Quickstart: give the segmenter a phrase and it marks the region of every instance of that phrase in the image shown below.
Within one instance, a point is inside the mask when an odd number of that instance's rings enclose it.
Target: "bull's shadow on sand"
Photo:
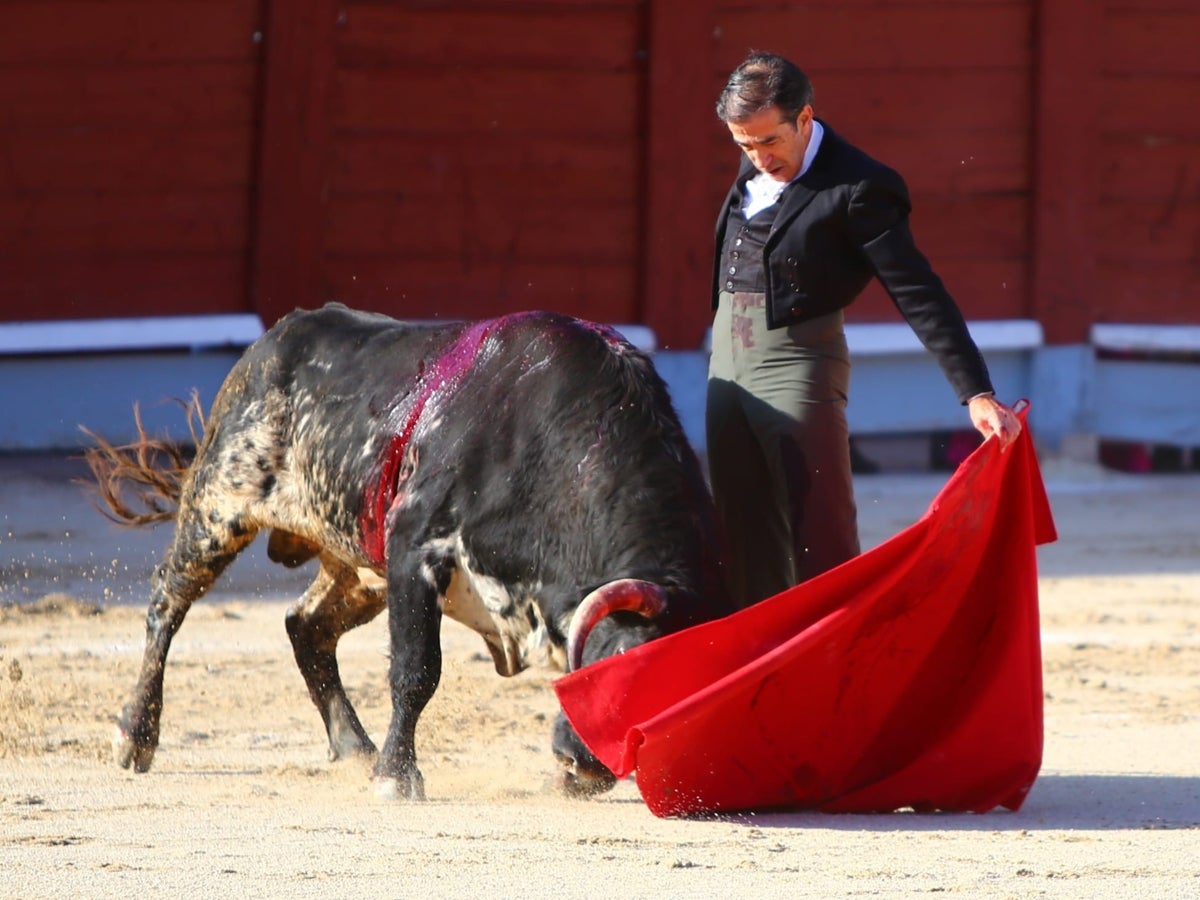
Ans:
[[[816,828],[852,831],[904,832],[920,831],[987,832],[1016,831],[1200,829],[1200,777],[1142,774],[1044,774],[1039,777],[1021,809],[1016,812],[1000,809],[981,814],[959,813],[934,813],[830,814],[818,812],[770,812],[727,814],[717,818],[758,828]]]

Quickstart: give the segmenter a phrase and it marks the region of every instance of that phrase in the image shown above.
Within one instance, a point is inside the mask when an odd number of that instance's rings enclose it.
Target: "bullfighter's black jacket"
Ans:
[[[801,322],[848,307],[875,276],[928,350],[935,356],[961,402],[993,389],[986,365],[967,328],[962,313],[914,241],[909,225],[911,202],[905,182],[899,174],[847,142],[822,121],[824,136],[809,170],[786,187],[764,248],[768,327],[774,329]],[[757,172],[746,156],[717,218],[712,307],[716,309],[719,292],[723,289],[722,250],[731,208],[740,202],[745,182]]]

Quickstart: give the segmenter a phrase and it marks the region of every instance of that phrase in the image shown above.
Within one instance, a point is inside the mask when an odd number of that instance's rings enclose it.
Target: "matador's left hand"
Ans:
[[[1013,411],[995,399],[992,394],[983,394],[971,399],[968,404],[968,410],[973,425],[986,439],[995,435],[1002,449],[1010,445],[1019,435],[1022,428],[1021,421]]]

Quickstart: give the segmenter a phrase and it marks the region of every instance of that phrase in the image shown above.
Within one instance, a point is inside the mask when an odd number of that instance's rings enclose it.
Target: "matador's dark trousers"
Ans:
[[[852,479],[846,409],[851,366],[840,312],[798,325],[767,331],[763,293],[721,293],[713,327],[706,414],[706,443],[712,488],[730,557],[729,586],[736,602],[743,606],[762,600],[834,567],[860,553]]]

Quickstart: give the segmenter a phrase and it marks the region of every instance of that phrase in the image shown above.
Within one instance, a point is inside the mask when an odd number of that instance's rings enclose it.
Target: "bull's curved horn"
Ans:
[[[660,585],[639,579],[626,578],[607,583],[595,589],[583,599],[572,616],[568,632],[567,646],[568,672],[581,668],[583,649],[590,632],[599,621],[611,613],[618,611],[635,612],[649,619],[656,618],[665,612],[667,605],[666,592]]]

